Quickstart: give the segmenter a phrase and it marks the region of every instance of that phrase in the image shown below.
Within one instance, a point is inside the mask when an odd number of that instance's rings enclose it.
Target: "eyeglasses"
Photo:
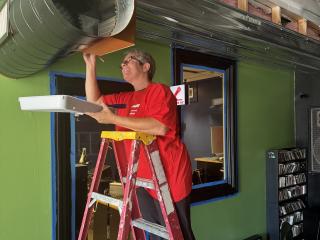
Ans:
[[[123,66],[125,66],[129,64],[132,60],[136,60],[138,63],[142,65],[143,63],[143,62],[134,56],[130,56],[128,59],[123,61],[120,65],[120,70],[122,70]]]

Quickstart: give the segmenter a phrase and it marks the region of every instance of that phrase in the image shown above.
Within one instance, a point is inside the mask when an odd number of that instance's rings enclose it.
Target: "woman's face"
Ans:
[[[138,58],[133,55],[128,54],[130,55],[125,56],[120,66],[122,73],[124,79],[130,83],[132,83],[135,79],[139,79],[140,76],[144,73],[143,64]]]

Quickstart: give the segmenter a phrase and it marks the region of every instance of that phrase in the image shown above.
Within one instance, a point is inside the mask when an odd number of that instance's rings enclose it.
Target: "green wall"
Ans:
[[[238,150],[239,161],[238,163],[239,175],[239,193],[232,197],[217,201],[211,204],[198,206],[192,209],[192,217],[194,229],[199,240],[240,240],[255,234],[260,234],[265,235],[266,231],[266,220],[265,165],[265,153],[267,149],[289,146],[294,144],[293,101],[294,78],[293,72],[280,69],[274,66],[265,66],[254,63],[248,63],[240,62],[238,66]]]
[[[192,208],[192,216],[193,228],[198,240],[238,240],[253,234],[266,232],[265,185],[265,162],[264,155],[266,150],[272,147],[280,147],[293,144],[293,72],[248,62],[240,62],[238,66],[238,98],[239,168],[239,193],[232,197]],[[84,67],[82,56],[77,54],[60,61],[46,69],[27,78],[15,80],[6,78],[0,75],[0,108],[1,112],[0,125],[0,187],[3,196],[0,200],[0,239],[11,240],[51,240],[52,215],[51,204],[51,180],[50,117],[48,113],[23,112],[19,108],[18,97],[22,96],[43,95],[49,94],[49,71],[56,71],[74,73],[84,73]],[[170,84],[170,48],[145,41],[137,41],[137,47],[145,49],[153,54],[157,62],[157,71],[155,80]],[[103,57],[104,63],[98,60],[98,75],[120,78],[119,64],[122,56],[121,52]]]
[[[22,112],[19,110],[18,97],[22,96],[48,94],[48,73],[41,73],[26,79],[16,80],[7,78],[0,76],[0,110],[1,114],[0,121],[0,187],[1,191],[0,208],[0,239],[16,240],[19,239],[50,239],[51,231],[51,216],[50,155],[50,123],[48,114],[40,114],[28,112]]]
[[[18,97],[25,96],[48,95],[50,91],[49,72],[54,71],[73,73],[84,73],[85,68],[81,54],[75,54],[54,64],[49,68],[24,79],[10,79],[0,75],[0,109],[1,113],[0,122],[0,187],[2,194],[0,201],[0,240],[16,240],[20,239],[29,240],[51,240],[52,213],[51,200],[51,158],[50,125],[50,114],[24,111],[19,108]],[[169,82],[170,78],[169,58],[170,54],[170,48],[138,40],[137,46],[153,54],[157,62],[158,69],[155,81],[162,82]],[[116,78],[121,78],[119,66],[124,52],[103,56],[104,63],[98,60],[98,75]]]

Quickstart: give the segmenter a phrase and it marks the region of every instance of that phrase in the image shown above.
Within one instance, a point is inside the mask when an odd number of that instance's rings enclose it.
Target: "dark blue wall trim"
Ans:
[[[52,195],[51,199],[52,213],[52,240],[56,240],[57,215],[57,197],[56,190],[57,192],[56,185],[56,155],[55,148],[56,150],[55,139],[55,122],[54,113],[50,113],[50,130],[51,150],[51,191]],[[49,75],[50,83],[50,87],[49,92],[50,90],[50,95],[52,95],[56,93],[56,82],[55,75],[50,73]]]
[[[224,200],[230,198],[236,197],[239,194],[237,193],[233,194],[227,195],[224,196],[211,199],[203,201],[202,201],[191,203],[191,207],[196,206],[202,205],[204,204],[208,204],[210,203],[219,201]]]
[[[70,114],[70,137],[71,141],[70,152],[70,156],[71,176],[71,234],[72,240],[75,240],[76,236],[75,230],[76,230],[76,179],[76,153],[75,124],[75,116],[74,114]]]

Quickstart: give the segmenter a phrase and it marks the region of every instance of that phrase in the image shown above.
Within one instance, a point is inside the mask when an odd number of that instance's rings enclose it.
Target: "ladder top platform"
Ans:
[[[101,138],[111,139],[116,141],[129,140],[138,140],[142,141],[145,145],[147,145],[151,144],[152,141],[156,139],[156,136],[140,132],[128,131],[102,131],[101,134]]]

